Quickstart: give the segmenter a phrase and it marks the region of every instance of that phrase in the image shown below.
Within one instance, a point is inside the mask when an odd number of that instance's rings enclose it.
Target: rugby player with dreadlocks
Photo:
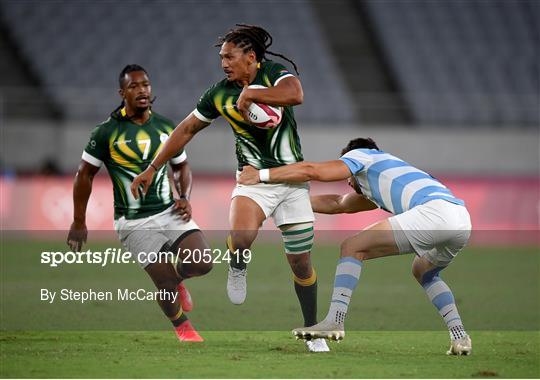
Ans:
[[[119,93],[122,98],[122,103],[107,120],[95,128],[86,147],[75,179],[73,191],[74,207],[74,218],[67,240],[70,250],[80,251],[87,238],[86,209],[92,189],[93,178],[102,165],[106,166],[113,184],[115,217],[114,226],[123,244],[150,276],[162,296],[158,301],[165,315],[171,320],[178,338],[182,341],[203,341],[184,313],[192,308],[191,298],[182,281],[188,278],[205,274],[211,270],[211,263],[173,263],[148,254],[154,252],[180,252],[180,258],[188,251],[209,249],[202,232],[191,218],[191,207],[189,203],[192,178],[186,154],[182,149],[171,155],[170,162],[173,174],[173,182],[180,199],[173,200],[166,166],[162,167],[143,199],[133,199],[129,187],[131,180],[145,169],[174,129],[172,122],[151,110],[152,99],[151,86],[147,73],[141,66],[132,64],[125,67],[119,75]]]
[[[178,125],[167,142],[145,171],[136,177],[131,186],[133,196],[138,197],[141,185],[144,194],[148,191],[155,173],[160,171],[163,164],[183,148],[197,132],[208,126],[215,119],[222,116],[229,122],[235,136],[238,170],[247,165],[263,170],[303,161],[300,142],[292,106],[303,103],[303,90],[300,82],[284,65],[267,59],[267,55],[277,56],[291,63],[298,75],[296,64],[286,57],[268,50],[272,43],[272,36],[260,26],[238,24],[219,40],[217,46],[226,78],[210,87],[199,100],[195,110]],[[240,253],[251,247],[263,222],[270,216],[281,231],[287,259],[293,272],[294,287],[300,303],[305,327],[317,324],[317,275],[311,264],[310,255],[314,237],[313,226],[314,217],[311,207],[307,183],[293,185],[262,183],[254,186],[237,185],[233,192],[230,213],[231,232],[227,239],[227,247],[231,253]],[[247,290],[246,276],[248,271],[241,254],[233,255],[228,272],[227,293],[232,303],[241,304],[245,301]],[[281,123],[275,129],[260,129],[247,122],[246,114],[251,102],[255,102],[284,107]],[[309,350],[317,352],[328,351],[328,346],[323,338],[305,342]],[[249,85],[261,85],[267,88],[248,88]]]

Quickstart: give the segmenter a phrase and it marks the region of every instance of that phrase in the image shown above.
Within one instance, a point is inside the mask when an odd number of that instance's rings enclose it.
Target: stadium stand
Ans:
[[[209,85],[223,77],[219,64],[218,49],[213,46],[218,38],[236,23],[243,22],[262,25],[272,33],[275,42],[271,50],[285,54],[298,64],[305,93],[305,102],[297,111],[300,120],[323,122],[351,122],[354,117],[344,81],[334,63],[329,49],[315,19],[309,3],[296,1],[287,3],[286,10],[272,2],[261,2],[254,5],[243,1],[165,2],[131,1],[127,2],[53,1],[28,0],[24,1],[5,0],[0,3],[1,15],[33,71],[38,74],[57,102],[63,106],[67,119],[95,120],[108,114],[119,101],[115,93],[117,74],[126,63],[139,63],[150,72],[155,94],[158,98],[159,111],[177,120],[193,109],[198,98]],[[224,6],[235,12],[221,12]],[[329,112],[329,98],[333,102]]]
[[[54,119],[58,120],[61,116],[61,111],[48,95],[44,89],[38,77],[31,71],[26,62],[20,55],[18,49],[9,32],[0,21],[0,118],[4,120],[9,119]]]
[[[0,45],[4,66],[10,68],[25,67],[31,83],[13,82],[16,74],[2,73],[12,82],[0,81],[4,117],[37,114],[58,116],[60,109],[66,119],[99,122],[120,100],[115,93],[117,72],[127,63],[138,63],[147,68],[151,75],[159,111],[176,121],[187,114],[206,87],[223,77],[214,42],[238,21],[259,24],[267,28],[276,38],[272,50],[283,53],[296,61],[300,69],[306,102],[296,110],[300,122],[321,125],[378,124],[428,126],[460,125],[467,126],[538,126],[539,122],[539,2],[533,0],[407,1],[348,0],[292,1],[284,7],[271,1],[251,3],[240,0],[192,2],[147,1],[137,0],[124,2],[1,0],[0,5],[0,28],[9,41]],[[30,111],[29,104],[20,107],[18,99],[44,100],[43,113]],[[34,87],[35,96],[17,95],[25,86]],[[16,46],[16,61],[10,58],[6,46]]]
[[[539,126],[539,73],[538,62],[540,42],[538,16],[540,12],[540,3],[534,0],[509,1],[499,0],[438,1],[418,0],[403,1],[395,0],[369,0],[360,2],[371,15],[386,56],[395,73],[417,123],[426,124],[454,124]]]
[[[355,1],[345,0],[318,0],[312,2],[313,8],[329,42],[336,62],[343,74],[347,79],[346,84],[348,85],[359,122],[363,124],[390,125],[409,125],[411,121],[408,108],[398,88],[394,73],[387,64],[374,36],[373,26],[368,14],[363,6]]]

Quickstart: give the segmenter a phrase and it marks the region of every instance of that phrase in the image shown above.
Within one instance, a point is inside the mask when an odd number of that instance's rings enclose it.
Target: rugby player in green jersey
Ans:
[[[147,193],[151,187],[154,175],[160,171],[162,166],[188,143],[196,133],[209,125],[216,118],[223,116],[230,124],[236,140],[236,152],[239,170],[247,164],[259,169],[267,169],[302,161],[303,157],[292,106],[303,103],[303,91],[300,81],[281,64],[266,59],[267,54],[281,57],[296,66],[292,61],[282,55],[267,50],[272,43],[272,36],[262,27],[240,24],[219,40],[221,65],[227,77],[210,87],[199,100],[196,109],[178,125],[165,145],[146,170],[136,177],[131,186],[133,196],[138,197],[142,186],[143,193]],[[271,216],[282,233],[287,258],[294,275],[294,287],[300,303],[306,327],[316,324],[317,300],[317,277],[311,263],[310,256],[314,236],[313,227],[314,216],[311,208],[308,184],[262,184],[252,186],[237,185],[233,192],[230,213],[231,232],[227,240],[228,251],[240,253],[250,248],[263,222]],[[246,114],[251,102],[255,102],[284,107],[281,123],[274,129],[261,129],[247,122]],[[233,255],[228,273],[227,292],[232,304],[242,304],[246,297],[246,265],[239,254]],[[329,351],[325,340],[317,339],[306,343],[310,351]],[[247,88],[253,84],[266,86],[262,89]]]
[[[135,200],[129,189],[131,180],[146,168],[174,129],[172,122],[151,110],[151,85],[146,71],[140,65],[128,65],[121,72],[119,78],[119,93],[122,98],[122,103],[107,120],[95,128],[84,151],[75,180],[73,192],[74,206],[74,219],[66,242],[73,251],[80,251],[87,238],[87,228],[85,222],[87,205],[92,189],[93,178],[103,164],[107,167],[113,185],[114,197],[114,226],[122,243],[149,275],[157,288],[168,296],[158,300],[165,315],[171,320],[178,338],[182,341],[203,341],[191,324],[184,312],[192,308],[191,297],[183,285],[183,279],[203,275],[210,271],[212,263],[182,263],[183,255],[196,249],[210,249],[198,226],[191,218],[191,207],[189,201],[192,184],[191,172],[184,149],[177,150],[170,158],[174,184],[180,199],[173,199],[166,166],[162,166],[143,198]],[[171,259],[166,260],[154,252],[173,252],[173,256],[180,252],[179,259],[175,264]],[[180,297],[174,297],[177,291]]]

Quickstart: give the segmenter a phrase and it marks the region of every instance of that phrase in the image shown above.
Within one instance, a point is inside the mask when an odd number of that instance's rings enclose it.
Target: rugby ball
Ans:
[[[272,129],[278,126],[282,119],[282,115],[283,111],[282,107],[271,106],[266,104],[258,103],[253,102],[248,109],[248,122],[253,125],[259,128],[264,129]],[[261,89],[267,87],[260,85],[251,85],[247,88],[257,88]]]

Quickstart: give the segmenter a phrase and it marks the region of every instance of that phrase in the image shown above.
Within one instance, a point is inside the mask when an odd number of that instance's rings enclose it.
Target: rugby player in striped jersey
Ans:
[[[250,167],[245,167],[240,176],[239,183],[245,185],[255,185],[263,181],[270,183],[301,183],[312,180],[327,182],[346,180],[355,191],[345,195],[320,195],[311,197],[313,211],[327,214],[352,213],[381,208],[394,215],[365,229],[344,241],[341,246],[341,254],[336,271],[333,293],[328,314],[322,322],[314,326],[298,328],[292,331],[299,338],[319,338],[342,339],[345,333],[344,323],[351,297],[359,279],[363,265],[366,260],[405,253],[416,253],[412,266],[412,272],[441,316],[449,331],[451,343],[447,355],[467,355],[471,353],[472,343],[463,326],[452,292],[439,274],[467,244],[471,231],[471,221],[463,200],[456,198],[447,187],[427,173],[390,154],[380,150],[372,139],[359,138],[352,141],[344,148],[340,159],[319,163],[303,162],[263,171]]]

